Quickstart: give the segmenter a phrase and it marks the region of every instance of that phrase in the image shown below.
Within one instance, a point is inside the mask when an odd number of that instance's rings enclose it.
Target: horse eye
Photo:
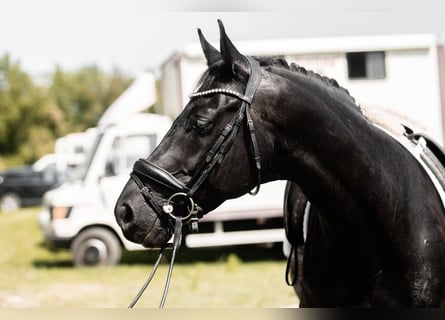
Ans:
[[[197,118],[194,122],[192,126],[192,129],[196,130],[201,133],[203,133],[209,129],[211,123],[209,119],[203,118]]]
[[[206,127],[209,121],[206,119],[200,118],[202,119],[197,119],[196,122],[196,127],[201,128],[205,127],[205,125]]]

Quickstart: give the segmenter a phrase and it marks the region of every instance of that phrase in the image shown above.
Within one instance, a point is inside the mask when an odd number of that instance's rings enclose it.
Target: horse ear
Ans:
[[[220,60],[222,60],[222,56],[220,52],[209,43],[205,38],[201,30],[201,29],[198,28],[198,33],[202,49],[207,61],[207,65],[210,66],[216,62]]]
[[[244,71],[247,75],[249,72],[249,66],[247,60],[237,49],[227,35],[224,27],[222,22],[219,18],[218,21],[220,32],[220,47],[221,53],[225,63],[231,66],[232,71],[235,75],[239,71]]]

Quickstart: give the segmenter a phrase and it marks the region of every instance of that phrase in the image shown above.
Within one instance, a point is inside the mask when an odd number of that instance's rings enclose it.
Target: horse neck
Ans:
[[[301,80],[289,81],[278,94],[277,103],[269,105],[269,113],[262,117],[267,119],[269,131],[274,138],[274,156],[270,166],[280,179],[295,181],[316,210],[312,225],[322,232],[313,232],[319,241],[311,241],[311,254],[317,255],[321,252],[336,252],[336,248],[349,253],[344,256],[354,257],[362,251],[360,260],[369,274],[375,274],[381,267],[386,256],[381,252],[384,245],[393,258],[416,272],[424,272],[416,268],[424,265],[424,261],[435,261],[436,252],[427,248],[428,239],[438,239],[443,237],[445,227],[442,205],[433,185],[419,164],[399,143],[379,129],[359,112],[350,99],[330,88]],[[358,242],[361,247],[359,251],[355,246]]]
[[[364,141],[372,142],[373,131],[368,120],[364,117],[353,103],[352,99],[336,88],[331,88],[315,80],[299,78],[295,81],[288,81],[281,96],[287,96],[286,100],[281,98],[270,116],[275,122],[272,126],[277,133],[275,141],[274,167],[280,178],[297,182],[310,199],[317,199],[322,197],[321,202],[329,204],[342,202],[346,206],[352,206],[356,201],[349,195],[352,189],[356,195],[369,189],[364,190],[363,181],[372,181],[373,177],[378,180],[380,175],[374,171],[373,160],[374,155],[370,152],[370,148],[364,146]],[[290,96],[284,92],[291,92]]]

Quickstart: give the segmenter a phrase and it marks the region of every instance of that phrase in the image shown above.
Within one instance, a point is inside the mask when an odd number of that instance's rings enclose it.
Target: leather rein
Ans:
[[[183,224],[190,224],[192,232],[198,232],[198,219],[202,217],[201,210],[198,204],[194,202],[193,197],[201,185],[209,176],[214,168],[222,162],[225,156],[230,149],[244,121],[249,132],[251,152],[257,179],[255,188],[248,193],[255,195],[259,192],[261,181],[261,163],[253,121],[249,111],[252,101],[261,81],[261,70],[258,62],[250,56],[245,56],[250,67],[251,73],[247,83],[245,93],[241,94],[235,91],[222,88],[212,89],[193,93],[188,97],[192,99],[219,94],[223,94],[235,97],[242,102],[238,110],[223,130],[208,153],[203,163],[186,185],[167,171],[146,159],[140,159],[135,162],[131,176],[139,188],[146,202],[159,218],[169,229],[173,234],[173,251],[163,296],[160,305],[161,309],[164,305],[171,277],[176,251],[181,246],[182,230]],[[166,203],[160,205],[154,199],[149,188],[145,183],[156,186],[171,194]],[[161,250],[158,258],[152,271],[147,280],[130,305],[129,309],[134,306],[151,281],[156,271],[167,243]],[[178,204],[180,199],[187,204],[188,213],[184,215],[175,215],[175,199]]]

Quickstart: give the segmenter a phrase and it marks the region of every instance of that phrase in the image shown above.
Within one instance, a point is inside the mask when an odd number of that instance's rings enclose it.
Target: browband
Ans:
[[[212,89],[204,91],[196,92],[189,95],[189,98],[195,98],[220,93],[229,95],[234,96],[241,100],[250,104],[252,99],[248,97],[235,91],[228,89],[218,88],[216,89]]]

